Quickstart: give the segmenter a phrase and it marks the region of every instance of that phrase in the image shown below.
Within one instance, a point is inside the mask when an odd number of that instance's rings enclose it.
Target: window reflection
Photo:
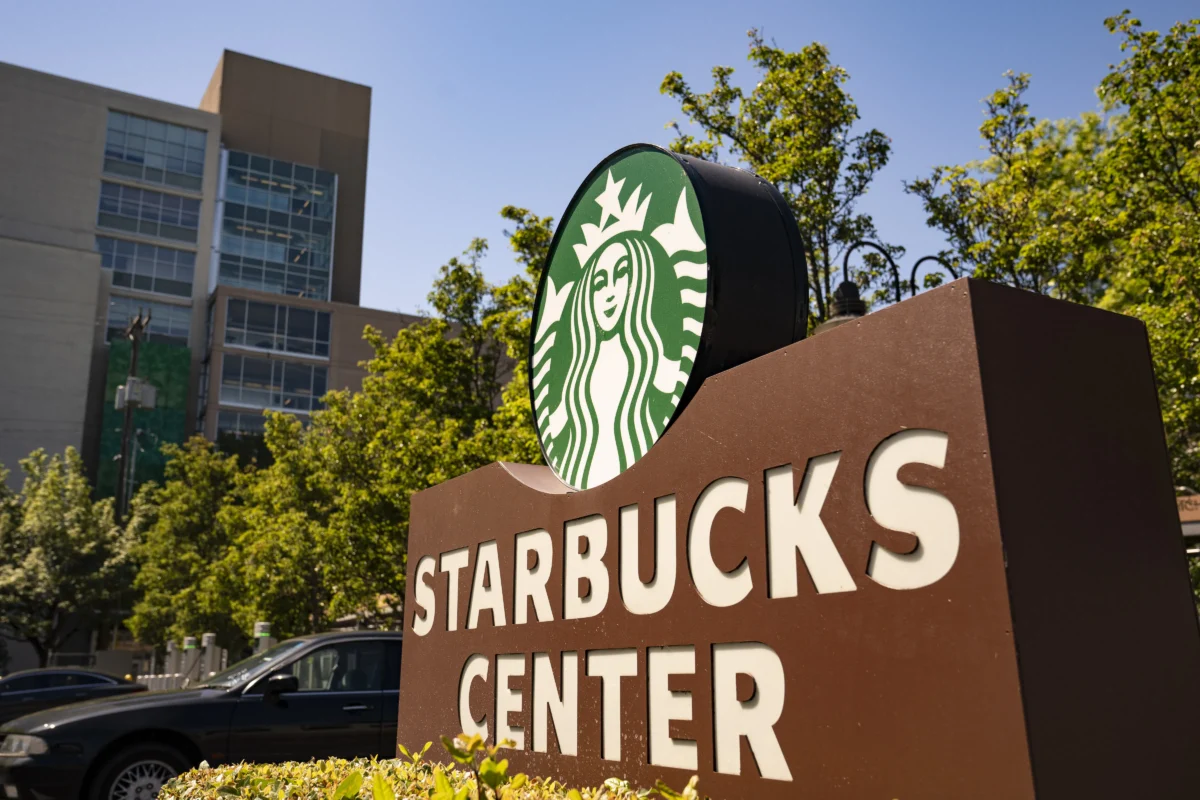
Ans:
[[[297,296],[328,299],[333,247],[336,180],[334,173],[281,160],[230,150],[225,177],[223,212],[220,231],[221,255],[218,279],[220,283]]]
[[[205,131],[153,120],[117,111],[109,111],[105,147],[104,171],[109,174],[196,191],[201,191],[207,137]]]
[[[222,359],[220,402],[303,413],[323,408],[322,398],[327,388],[327,370],[326,366],[296,363],[224,353]]]
[[[225,344],[259,348],[328,358],[330,343],[330,313],[233,298],[228,299],[225,329]]]
[[[185,297],[191,297],[194,272],[195,252],[143,243],[139,243],[102,236],[96,236],[96,246],[101,255],[102,268],[113,270],[113,285],[118,286]]]

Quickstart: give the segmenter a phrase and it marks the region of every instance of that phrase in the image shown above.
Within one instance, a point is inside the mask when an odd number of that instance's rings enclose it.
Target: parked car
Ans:
[[[85,700],[146,691],[146,687],[118,677],[91,670],[72,668],[50,668],[17,672],[0,679],[0,723],[41,710]]]
[[[401,633],[350,632],[297,637],[242,661],[197,686],[175,691],[151,692],[72,705],[20,717],[0,727],[0,794],[9,800],[126,800],[149,800],[171,778],[200,763],[275,762],[330,757],[351,758],[395,754],[401,647]]]

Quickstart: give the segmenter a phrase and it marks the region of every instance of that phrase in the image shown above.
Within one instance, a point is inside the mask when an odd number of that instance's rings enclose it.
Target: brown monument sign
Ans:
[[[570,204],[551,247],[532,323],[529,376],[534,418],[547,466],[495,464],[417,494],[412,502],[398,737],[407,747],[461,732],[512,743],[515,768],[579,785],[617,776],[646,787],[660,778],[679,786],[698,773],[702,791],[717,798],[840,797],[876,800],[1197,797],[1194,757],[1200,748],[1200,633],[1189,590],[1145,331],[1132,319],[988,284],[959,281],[802,342],[808,289],[796,223],[778,191],[754,175],[638,145],[616,152],[593,171]]]
[[[572,492],[546,467],[496,464],[419,493],[412,506],[398,738],[409,746],[462,730],[515,741],[514,767],[576,784],[618,776],[646,786],[660,777],[679,785],[699,773],[701,790],[715,797],[795,796],[865,798],[1195,798],[1196,713],[1200,710],[1200,637],[1188,587],[1145,333],[1136,320],[965,279],[710,377],[658,444],[629,469],[592,489]]]

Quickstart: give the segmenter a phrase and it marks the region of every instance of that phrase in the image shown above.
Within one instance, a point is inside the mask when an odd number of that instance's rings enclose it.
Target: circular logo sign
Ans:
[[[707,306],[709,270],[704,226],[694,187],[680,162],[669,153],[648,145],[621,150],[599,166],[573,199],[558,229],[535,308],[530,370],[534,416],[545,459],[560,479],[574,489],[587,489],[614,478],[644,456],[674,418],[695,365]]]

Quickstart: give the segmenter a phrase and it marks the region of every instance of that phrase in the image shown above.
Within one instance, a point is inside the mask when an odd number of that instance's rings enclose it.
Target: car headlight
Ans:
[[[48,750],[47,743],[42,739],[35,736],[15,734],[9,734],[0,741],[0,757],[14,757],[45,754]]]

